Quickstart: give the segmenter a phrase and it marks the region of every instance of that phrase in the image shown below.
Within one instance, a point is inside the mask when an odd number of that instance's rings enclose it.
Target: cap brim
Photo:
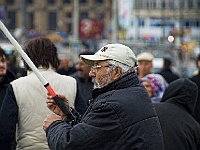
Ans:
[[[108,58],[102,56],[96,55],[80,55],[81,60],[87,65],[88,65],[92,66],[94,64],[94,60],[95,61],[107,60]]]

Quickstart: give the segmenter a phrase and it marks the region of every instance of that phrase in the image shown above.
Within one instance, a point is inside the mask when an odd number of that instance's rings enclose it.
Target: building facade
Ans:
[[[193,39],[198,40],[200,39],[200,16],[199,18],[200,10],[200,0],[130,0],[130,5],[133,5],[130,13],[131,15],[128,22],[128,26],[124,29],[118,26],[119,31],[125,31],[126,36],[124,36],[124,40],[130,39],[147,38],[151,36],[157,38],[164,38],[171,34],[180,34],[180,32],[187,35],[189,34]],[[0,16],[10,31],[15,29],[24,27],[28,31],[34,29],[40,31],[57,31],[61,30],[67,33],[72,34],[74,26],[74,0],[0,0]],[[112,27],[111,23],[112,17],[112,0],[79,0],[79,19],[89,18],[90,19],[97,19],[102,21],[103,26],[102,31],[102,35],[98,38],[103,39],[110,39],[112,31]],[[117,3],[121,6],[117,7],[119,8],[125,3]],[[129,2],[128,0],[125,2]]]
[[[19,28],[25,27],[27,31],[33,29],[41,31],[57,31],[61,30],[71,34],[73,30],[73,26],[74,22],[73,23],[74,11],[74,0],[0,0],[0,7],[5,11],[2,17],[4,22],[9,30],[13,30]],[[105,0],[79,0],[79,18],[82,19],[86,18],[95,19],[101,20],[103,24],[104,29],[108,28],[111,18],[111,1]],[[107,35],[106,30],[103,34]]]

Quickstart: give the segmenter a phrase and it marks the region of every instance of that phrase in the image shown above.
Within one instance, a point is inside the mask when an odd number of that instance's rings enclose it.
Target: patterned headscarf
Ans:
[[[154,102],[156,103],[160,102],[160,98],[161,99],[163,94],[165,90],[168,85],[168,84],[163,77],[159,74],[149,74],[147,75],[141,79],[141,81],[145,81],[149,82],[152,88],[152,93],[153,91],[151,99],[153,103]]]

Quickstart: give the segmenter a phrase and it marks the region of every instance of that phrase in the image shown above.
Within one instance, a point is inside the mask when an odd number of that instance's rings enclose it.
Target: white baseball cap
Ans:
[[[86,64],[92,66],[94,63],[94,61],[109,60],[114,60],[122,63],[131,67],[137,66],[136,65],[137,60],[135,55],[132,50],[128,47],[122,44],[115,43],[117,44],[109,44],[104,46],[97,52],[93,55],[80,55],[81,60]]]

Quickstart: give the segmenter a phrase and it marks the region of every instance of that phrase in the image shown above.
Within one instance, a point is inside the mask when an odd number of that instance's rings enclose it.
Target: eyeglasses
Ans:
[[[98,65],[96,66],[91,66],[91,71],[94,72],[99,69],[103,67],[109,67],[111,65],[104,66]]]

